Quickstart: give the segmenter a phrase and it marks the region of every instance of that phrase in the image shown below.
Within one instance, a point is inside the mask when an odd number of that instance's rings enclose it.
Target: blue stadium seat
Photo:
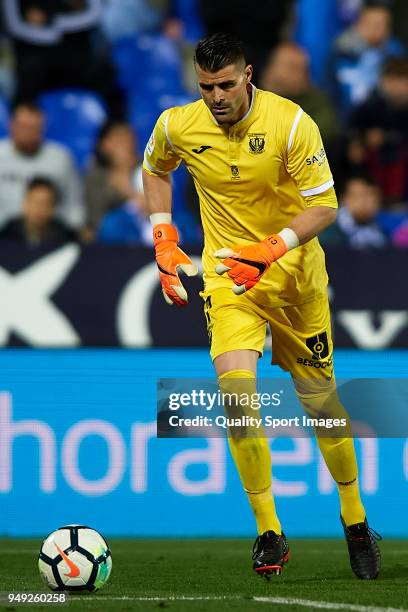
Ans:
[[[144,149],[159,115],[167,108],[186,104],[195,100],[190,94],[166,94],[158,95],[149,91],[145,91],[143,95],[136,94],[131,96],[129,100],[129,114],[128,118],[137,136],[139,148],[139,154],[143,156]],[[185,205],[185,191],[186,177],[187,171],[183,165],[173,175],[173,211],[182,217],[177,217],[180,228],[183,224],[182,219],[183,213],[188,218],[188,212]],[[197,239],[195,230],[191,230],[188,222],[183,227],[183,235],[193,243]]]
[[[142,152],[159,115],[166,109],[170,107],[182,105],[192,102],[195,98],[189,94],[185,93],[166,93],[158,94],[147,90],[144,92],[136,93],[130,96],[129,101],[128,118],[138,138],[140,151]]]
[[[63,89],[48,92],[40,96],[39,104],[47,116],[46,137],[65,145],[70,149],[80,170],[84,171],[94,148],[95,142],[100,128],[106,120],[107,116],[106,108],[101,98],[93,92],[84,90],[68,89]]]
[[[204,37],[205,33],[205,29],[200,16],[199,11],[198,3],[190,0],[174,0],[173,3],[176,15],[184,24],[184,39],[190,43],[194,44],[198,42],[198,40]]]
[[[0,96],[0,138],[6,137],[8,134],[9,114],[9,109],[7,104],[5,100]]]
[[[117,68],[119,85],[127,92],[132,93],[136,92],[142,93],[147,90],[153,92],[179,92],[183,90],[182,62],[179,50],[176,42],[162,35],[141,35],[141,36],[125,38],[113,45],[112,54],[113,61]]]
[[[138,70],[137,61],[137,41],[135,36],[123,38],[114,44],[113,43],[111,52],[112,60],[116,68],[117,80],[120,87],[126,92],[131,91],[134,85],[135,79],[143,77]]]

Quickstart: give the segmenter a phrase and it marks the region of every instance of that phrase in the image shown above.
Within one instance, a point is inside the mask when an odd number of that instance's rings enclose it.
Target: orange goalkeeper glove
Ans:
[[[223,248],[215,252],[214,256],[223,260],[214,269],[220,276],[226,272],[233,281],[235,285],[231,288],[236,295],[242,294],[252,288],[260,279],[273,262],[285,254],[288,250],[288,246],[280,235],[273,234],[260,242],[246,246],[237,246],[233,248]]]
[[[197,274],[198,270],[191,260],[177,245],[179,238],[177,230],[174,225],[167,223],[161,223],[153,226],[153,236],[156,258],[164,299],[170,306],[174,303],[180,306],[186,305],[188,301],[187,293],[178,276],[179,268],[189,276],[193,276]]]

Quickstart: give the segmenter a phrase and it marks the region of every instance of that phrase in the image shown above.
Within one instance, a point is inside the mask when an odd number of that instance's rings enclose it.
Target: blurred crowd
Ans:
[[[297,102],[319,125],[331,164],[340,204],[337,222],[321,235],[322,244],[365,249],[408,248],[408,27],[404,30],[408,15],[405,1],[326,0],[333,7],[324,54],[306,41],[305,32],[320,18],[304,0],[258,0],[255,12],[247,2],[206,0],[2,0],[0,46],[0,240],[13,240],[29,246],[60,244],[69,241],[151,245],[151,232],[145,207],[141,176],[141,158],[144,146],[157,117],[164,108],[198,99],[192,60],[194,45],[204,34],[230,30],[245,41],[249,61],[254,65],[254,84]],[[202,239],[197,198],[185,168],[174,174],[174,215],[185,242],[200,244]]]

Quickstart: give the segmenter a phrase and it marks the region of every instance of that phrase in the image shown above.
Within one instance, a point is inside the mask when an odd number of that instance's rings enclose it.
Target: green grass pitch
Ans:
[[[408,610],[408,541],[392,540],[381,542],[383,557],[383,567],[380,577],[374,581],[360,581],[352,575],[349,565],[345,542],[340,540],[290,540],[292,557],[282,576],[274,576],[269,582],[257,576],[251,569],[251,542],[246,540],[112,540],[110,542],[113,558],[113,571],[109,582],[104,589],[94,594],[74,594],[68,606],[59,608],[71,611],[144,611],[166,609],[170,612],[232,611],[261,611],[270,609],[291,612],[317,609],[352,610],[359,612],[383,612],[396,609]],[[30,592],[44,590],[37,568],[37,557],[40,541],[3,538],[0,542],[0,592],[21,591]],[[9,611],[24,609],[8,604],[0,607]],[[29,609],[46,610],[52,606],[30,606]]]

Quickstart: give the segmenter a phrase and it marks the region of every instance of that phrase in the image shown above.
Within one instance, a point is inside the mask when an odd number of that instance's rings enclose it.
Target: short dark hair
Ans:
[[[381,188],[378,182],[367,172],[362,170],[353,172],[343,179],[343,181],[340,185],[340,193],[344,196],[350,186],[350,183],[357,181],[364,183],[368,187],[377,189],[381,194]]]
[[[28,101],[20,101],[15,104],[12,110],[13,114],[14,114],[18,111],[24,109],[29,111],[30,112],[38,114],[43,115],[43,111],[40,106],[35,103],[36,102]]]
[[[243,44],[240,40],[233,35],[228,33],[215,33],[200,40],[195,50],[194,59],[195,64],[198,64],[201,68],[210,72],[216,72],[224,68],[229,65],[240,63],[247,65]]]
[[[26,190],[26,194],[38,188],[45,188],[52,192],[55,204],[57,204],[59,197],[59,192],[56,186],[53,181],[45,177],[39,176],[35,176],[27,182]]]
[[[117,128],[126,128],[132,132],[135,141],[135,145],[137,148],[137,137],[130,123],[123,119],[107,119],[107,121],[103,124],[98,133],[94,148],[94,157],[97,164],[105,168],[109,168],[113,165],[111,159],[103,152],[102,147],[103,142],[106,137]]]
[[[97,139],[97,145],[108,135],[113,131],[118,128],[122,128],[122,127],[132,130],[131,126],[126,120],[116,119],[111,119],[109,118],[101,127],[98,134]]]
[[[383,10],[391,14],[391,9],[390,4],[393,2],[389,0],[369,0],[365,2],[364,6],[361,7],[360,13],[362,13],[366,11],[375,10],[379,10],[377,9]]]

